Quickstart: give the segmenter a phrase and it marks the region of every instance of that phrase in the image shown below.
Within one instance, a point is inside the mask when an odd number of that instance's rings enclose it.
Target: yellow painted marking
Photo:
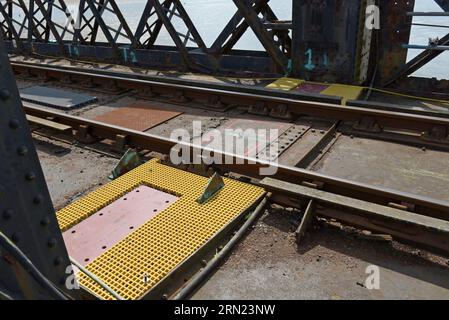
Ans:
[[[301,84],[305,82],[304,80],[292,78],[288,78],[284,77],[277,80],[267,86],[267,88],[280,90],[289,91],[297,87]]]
[[[266,193],[262,188],[225,178],[225,187],[218,192],[207,202],[201,205],[196,202],[208,181],[207,178],[164,165],[153,159],[64,208],[57,213],[60,228],[65,231],[140,185],[146,185],[180,197],[177,201],[86,266],[88,270],[97,276],[121,296],[127,299],[139,299],[187,258],[193,254],[227,224],[245,212]],[[98,296],[105,299],[114,298],[84,274],[79,274],[79,281],[81,285]]]
[[[321,94],[342,97],[342,105],[346,105],[347,100],[357,100],[364,88],[363,87],[346,85],[340,84],[333,84],[321,92]]]

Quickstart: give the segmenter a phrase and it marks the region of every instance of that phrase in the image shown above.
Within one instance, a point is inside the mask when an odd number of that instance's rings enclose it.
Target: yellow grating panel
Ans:
[[[262,188],[225,178],[225,187],[205,204],[201,205],[195,202],[208,182],[207,178],[163,165],[154,159],[104,186],[58,212],[57,216],[62,231],[66,230],[112,202],[139,185],[144,184],[180,197],[176,202],[86,266],[88,270],[95,274],[114,290],[126,299],[139,299],[178,265],[191,255],[226,225],[245,211],[266,193]],[[114,298],[83,274],[80,274],[80,284],[100,297],[106,299]]]
[[[346,105],[347,100],[353,100],[358,99],[361,93],[364,89],[363,87],[346,85],[338,84],[333,84],[321,92],[321,94],[342,97],[342,105]]]
[[[288,78],[284,77],[277,80],[267,86],[266,87],[266,88],[273,89],[288,91],[298,87],[301,84],[305,82],[304,80],[292,78]]]

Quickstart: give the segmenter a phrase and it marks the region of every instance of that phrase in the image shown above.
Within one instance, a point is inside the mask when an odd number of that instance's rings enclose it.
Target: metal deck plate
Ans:
[[[230,179],[224,178],[225,186],[204,204],[197,203],[196,199],[200,196],[208,182],[207,178],[163,165],[154,159],[129,172],[59,211],[57,215],[61,230],[65,232],[139,186],[145,185],[179,197],[179,199],[91,262],[85,267],[123,297],[127,299],[138,299],[143,297],[181,263],[193,255],[227,225],[247,212],[266,193],[262,188]],[[89,278],[82,274],[79,280],[83,287],[104,299],[114,299],[111,295],[105,291]]]
[[[145,131],[177,116],[181,114],[181,112],[167,110],[163,110],[157,107],[153,107],[149,105],[141,104],[134,104],[117,109],[96,117],[95,120],[98,121],[139,131]]]
[[[193,139],[193,144],[199,145],[201,140],[202,145],[207,146],[213,149],[224,151],[225,142],[227,138],[235,139],[235,144],[240,143],[244,141],[244,149],[242,155],[240,150],[226,150],[243,156],[255,157],[259,152],[266,149],[269,145],[279,138],[282,134],[292,127],[292,124],[288,123],[272,121],[241,119],[231,119],[216,129],[220,132],[223,139],[222,141],[215,141],[215,137],[212,130],[203,134],[201,138],[197,138]],[[259,135],[252,137],[245,137],[240,135],[236,135],[232,137],[226,137],[231,132],[227,129],[234,130],[232,131],[240,129],[244,131],[252,128]],[[271,129],[278,129],[278,135],[273,137],[269,136],[270,132],[268,131]],[[259,132],[260,129],[268,130],[267,132]]]
[[[55,108],[59,109],[68,110],[78,108],[97,102],[97,98],[96,97],[80,94],[69,91],[58,89],[40,86],[34,86],[23,89],[20,89],[20,95],[22,100],[25,101],[41,105]]]
[[[154,217],[176,201],[179,197],[145,186],[138,187],[68,230],[63,234],[65,243],[70,256],[84,266],[94,260],[108,249],[112,247],[146,222]]]

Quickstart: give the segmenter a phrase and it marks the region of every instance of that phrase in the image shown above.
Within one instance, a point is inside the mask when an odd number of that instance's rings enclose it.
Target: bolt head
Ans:
[[[34,197],[33,202],[35,204],[39,204],[43,201],[43,197],[42,195],[38,195]]]
[[[35,179],[36,177],[35,173],[34,172],[30,172],[26,174],[26,177],[25,175],[26,180],[31,181]]]
[[[41,221],[41,225],[44,226],[46,226],[50,224],[50,219],[48,217],[44,217]]]
[[[14,233],[11,237],[11,239],[14,243],[18,243],[20,239],[20,237],[18,233]]]
[[[53,262],[55,266],[56,266],[60,265],[63,261],[62,257],[57,257],[53,260],[55,261]]]
[[[28,152],[28,148],[25,146],[21,146],[17,149],[17,153],[22,156],[25,156]]]
[[[19,120],[17,119],[11,119],[9,122],[9,126],[11,129],[15,129],[19,128],[20,124]]]
[[[50,240],[49,238],[48,244],[47,242],[48,247],[52,248],[56,246],[57,242],[55,238],[51,238]]]
[[[6,209],[3,213],[2,217],[3,217],[4,220],[10,220],[12,217],[14,213],[15,212],[11,209]]]
[[[9,99],[11,95],[10,91],[6,89],[0,89],[0,99],[5,100]]]

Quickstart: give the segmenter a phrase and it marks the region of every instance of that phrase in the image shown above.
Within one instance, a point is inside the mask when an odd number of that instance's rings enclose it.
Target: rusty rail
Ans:
[[[442,117],[385,110],[375,108],[369,109],[365,107],[343,106],[336,104],[341,100],[336,97],[328,97],[321,95],[309,95],[286,93],[279,92],[262,88],[251,88],[233,85],[222,85],[182,79],[175,79],[101,70],[88,70],[80,68],[42,65],[27,63],[12,62],[11,64],[16,73],[25,73],[29,75],[41,75],[49,79],[66,80],[79,83],[89,83],[94,86],[103,86],[107,83],[113,83],[115,88],[137,90],[143,93],[147,92],[153,96],[173,96],[184,101],[196,101],[208,105],[212,101],[221,105],[263,106],[266,110],[273,111],[279,116],[292,117],[309,116],[354,123],[357,128],[368,131],[372,128],[414,132],[422,136],[432,137],[438,135],[433,141],[445,145],[449,144],[449,118]]]
[[[299,168],[286,166],[279,164],[271,164],[277,166],[277,171],[273,178],[297,184],[306,183],[319,183],[324,191],[386,206],[393,204],[407,203],[413,205],[415,213],[445,220],[449,220],[449,202],[442,201],[385,188],[334,177]],[[136,147],[165,154],[169,154],[172,148],[179,143],[191,149],[191,154],[201,153],[206,148],[199,146],[194,146],[151,134],[103,123],[42,108],[29,105],[25,103],[24,108],[27,114],[43,118],[51,117],[52,121],[68,125],[75,129],[82,128],[86,134],[101,138],[114,140],[119,136],[126,139],[126,143],[131,147]],[[270,163],[255,159],[240,157],[234,154],[226,154],[213,150],[215,158],[223,158],[228,163],[213,165],[224,170],[258,178],[261,178],[259,170],[270,165]]]

